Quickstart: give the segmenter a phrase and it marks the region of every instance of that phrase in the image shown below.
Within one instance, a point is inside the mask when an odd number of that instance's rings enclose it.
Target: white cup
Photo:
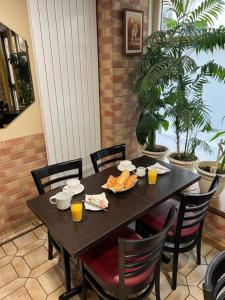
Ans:
[[[67,181],[67,186],[66,186],[69,191],[73,192],[77,192],[79,190],[80,186],[80,180],[78,179],[71,179]]]
[[[134,170],[135,175],[137,175],[139,177],[144,177],[146,174],[146,168],[145,167],[141,167],[141,166],[137,168],[135,172]]]
[[[51,204],[56,205],[57,209],[61,210],[65,210],[69,208],[71,203],[72,195],[70,193],[64,192],[60,192],[50,198],[49,200]]]
[[[132,164],[132,162],[128,160],[124,160],[120,162],[120,166],[123,168],[127,168],[131,166]]]

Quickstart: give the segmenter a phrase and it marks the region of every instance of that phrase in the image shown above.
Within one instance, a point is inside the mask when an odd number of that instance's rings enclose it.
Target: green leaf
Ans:
[[[217,133],[211,138],[210,142],[215,140],[225,134],[225,131],[222,131]]]
[[[166,120],[165,120],[161,122],[161,124],[164,130],[167,131],[169,127],[169,122]]]

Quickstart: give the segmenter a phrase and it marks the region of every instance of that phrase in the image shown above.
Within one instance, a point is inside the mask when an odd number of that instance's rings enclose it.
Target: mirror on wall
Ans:
[[[27,43],[23,38],[16,33],[0,22],[0,128],[4,128],[20,114],[30,105],[34,102],[34,97],[32,79],[31,75],[30,66]]]

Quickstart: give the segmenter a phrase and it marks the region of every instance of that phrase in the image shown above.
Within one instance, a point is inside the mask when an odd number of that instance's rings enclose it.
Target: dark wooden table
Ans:
[[[85,178],[81,181],[85,188],[81,194],[73,197],[73,200],[84,199],[85,194],[97,194],[105,191],[109,203],[108,212],[100,211],[96,212],[90,211],[85,211],[82,222],[78,223],[72,221],[70,210],[64,211],[59,211],[54,206],[49,203],[49,197],[58,192],[55,190],[43,195],[37,197],[28,201],[27,204],[32,211],[46,226],[55,240],[60,243],[63,249],[74,257],[78,257],[86,251],[122,227],[134,221],[146,213],[147,211],[173,196],[173,195],[199,180],[200,176],[194,173],[164,162],[159,162],[163,165],[167,166],[172,172],[158,176],[157,184],[153,186],[148,185],[147,178],[139,179],[135,187],[129,191],[115,194],[110,191],[103,190],[101,187],[106,181],[110,174],[117,176],[121,173],[114,167],[105,170],[100,173]],[[157,160],[146,156],[142,156],[132,161],[136,167],[141,166],[148,166],[157,162]]]

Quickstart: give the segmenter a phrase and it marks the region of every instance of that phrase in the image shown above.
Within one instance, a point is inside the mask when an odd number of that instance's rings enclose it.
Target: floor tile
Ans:
[[[64,284],[63,286],[62,286],[53,292],[49,295],[48,294],[47,300],[58,300],[60,295],[64,293],[66,290],[66,288]]]
[[[196,300],[196,298],[192,297],[194,296],[189,295],[185,300]]]
[[[14,268],[19,276],[20,277],[28,277],[30,272],[30,269],[23,258],[24,257],[14,257],[12,261],[12,264]]]
[[[39,266],[32,270],[29,276],[31,278],[36,278],[40,276],[48,271],[58,264],[59,260],[59,258],[55,258],[51,260],[49,260],[45,262]]]
[[[186,276],[191,273],[191,272],[196,266],[196,262],[184,254],[180,254],[179,256],[178,265],[178,269],[180,273],[184,276]]]
[[[42,300],[46,299],[51,300],[58,300],[58,298],[65,290],[62,260],[59,253],[54,250],[56,257],[52,260],[48,260],[47,246],[48,242],[46,239],[47,233],[45,226],[42,226],[14,240],[0,247],[0,299],[11,300],[17,299],[22,300]],[[171,260],[169,264],[162,264],[161,269],[161,299],[164,300],[203,300],[203,296],[202,285],[204,281],[204,277],[207,267],[206,263],[208,263],[220,252],[206,243],[202,242],[202,265],[197,266],[196,261],[196,249],[179,256],[177,288],[174,292],[171,289],[172,265],[173,261],[171,255]],[[72,280],[72,286],[77,285],[77,266],[71,263],[72,276],[74,280]],[[91,290],[88,290],[88,300],[99,300],[97,294]],[[155,300],[154,288],[152,292],[149,296],[147,300]],[[79,300],[79,296],[77,295],[70,300]]]
[[[5,255],[6,257],[6,254],[2,248],[1,246],[0,248],[0,258],[4,257]]]
[[[28,253],[38,248],[44,244],[44,240],[38,240],[34,242],[30,244],[29,244],[22,248],[17,251],[16,256],[23,256]]]
[[[15,255],[16,251],[17,253],[17,248],[15,246],[13,242],[9,242],[5,244],[2,246],[2,247],[7,255]]]
[[[20,288],[23,287],[26,281],[26,278],[17,278],[17,279],[8,284],[1,288],[0,289],[0,299],[1,299],[7,296],[15,291]]]
[[[46,299],[47,296],[45,292],[38,281],[39,280],[29,278],[26,282],[25,286],[28,292],[32,299],[38,300],[42,300]]]
[[[205,280],[205,277],[198,285],[199,288],[202,289],[203,289],[203,284]]]
[[[64,282],[64,278],[63,273],[60,267],[58,266],[57,266],[40,276],[38,279],[41,285],[47,294],[50,294],[61,286],[62,286]]]
[[[156,298],[154,294],[152,293],[151,292],[147,299],[150,300],[155,300]]]
[[[41,227],[39,227],[32,232],[36,235],[36,237],[39,239],[46,239],[47,237],[47,233],[44,229],[43,226]]]
[[[165,299],[171,292],[171,285],[170,285],[171,283],[169,279],[162,273],[161,272],[160,279],[160,289],[161,299]]]
[[[205,257],[212,251],[213,247],[205,242],[203,240],[201,243],[201,255]]]
[[[178,266],[178,270],[180,274],[186,277],[196,266],[196,262],[192,259],[186,255],[185,254],[181,254],[179,255]],[[169,264],[162,263],[161,268],[162,271],[168,274],[171,273],[173,262],[173,256],[172,256]]]
[[[11,294],[4,298],[4,300],[32,300],[27,292],[27,290],[23,287],[22,287]]]
[[[17,248],[20,249],[36,241],[37,239],[36,235],[32,232],[29,232],[25,234],[15,239],[14,238],[14,242]]]
[[[220,251],[214,248],[206,257],[207,264],[209,264],[213,258],[219,254],[220,253],[222,253]]]
[[[24,258],[27,263],[31,269],[33,269],[48,260],[48,253],[44,246],[42,246],[25,255],[24,254]]]
[[[14,256],[6,256],[0,259],[0,268],[8,264],[12,261],[13,257]]]
[[[190,251],[186,253],[184,254],[189,257],[197,264],[197,255],[196,250],[191,250],[193,251]],[[202,255],[201,256],[201,264],[207,264],[205,257]]]
[[[194,297],[199,300],[204,300],[203,292],[199,287],[189,286],[190,294]]]
[[[5,266],[0,269],[0,287],[2,287],[18,278],[18,276],[16,272],[12,266],[13,265],[9,264]]]
[[[185,298],[189,295],[189,291],[187,286],[177,286],[176,290],[172,291],[166,299],[167,300],[182,300],[187,299]]]
[[[207,269],[207,265],[198,265],[187,277],[187,281],[188,285],[192,285],[197,286],[203,279],[205,275]]]

